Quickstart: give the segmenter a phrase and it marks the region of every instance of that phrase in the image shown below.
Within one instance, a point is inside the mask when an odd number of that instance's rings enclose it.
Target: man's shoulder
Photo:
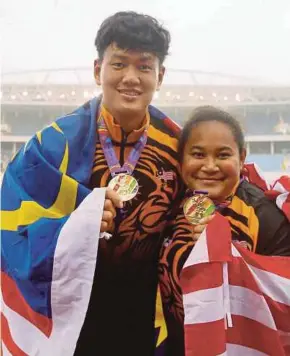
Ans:
[[[75,123],[76,124],[79,120],[84,118],[85,117],[90,118],[91,115],[90,102],[88,102],[83,105],[74,109],[74,110],[63,115],[55,119],[55,121],[57,124],[64,125],[69,124],[71,125]]]
[[[60,148],[60,152],[62,149],[62,144],[69,144],[70,150],[79,149],[85,146],[86,142],[93,145],[95,137],[95,120],[92,120],[90,101],[82,106],[77,108],[73,111],[57,118],[50,124],[37,133],[33,138],[40,142],[43,150],[46,149],[50,151],[57,144]]]
[[[150,105],[149,109],[151,124],[153,127],[166,134],[173,138],[177,139],[178,138],[181,131],[181,127],[173,120],[170,118],[164,113],[155,107]]]

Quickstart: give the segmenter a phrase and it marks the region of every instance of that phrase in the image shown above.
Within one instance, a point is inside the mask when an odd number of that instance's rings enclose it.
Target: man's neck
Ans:
[[[128,134],[133,131],[141,129],[145,122],[147,113],[148,112],[148,108],[144,108],[144,111],[136,112],[125,112],[121,113],[118,111],[116,111],[104,102],[102,102],[102,104],[104,108],[112,117],[115,123],[121,126],[122,130]]]
[[[128,134],[134,130],[137,130],[141,128],[143,124],[146,114],[145,112],[143,115],[128,117],[127,115],[125,116],[117,116],[119,115],[114,116],[114,121],[118,124],[120,125],[124,132],[128,133]]]

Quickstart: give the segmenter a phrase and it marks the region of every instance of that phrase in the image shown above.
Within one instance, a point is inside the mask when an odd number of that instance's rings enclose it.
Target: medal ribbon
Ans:
[[[97,123],[99,137],[102,148],[109,168],[112,176],[113,177],[120,173],[124,173],[127,174],[132,175],[133,172],[141,154],[141,153],[145,146],[147,141],[147,128],[143,134],[136,143],[132,149],[126,161],[121,168],[119,160],[117,158],[113,145],[111,137],[109,136],[109,132],[106,125],[104,118],[102,114],[100,114]]]
[[[231,203],[237,188],[238,188],[239,184],[244,180],[244,178],[240,178],[240,179],[234,188],[232,194],[231,194],[222,202],[218,202],[214,200],[212,200],[212,201],[215,206],[216,210],[220,211],[230,205]],[[190,197],[196,195],[203,195],[207,196],[208,194],[208,192],[203,190],[188,190],[186,196]]]
[[[211,199],[217,210],[221,210],[226,207],[230,205],[231,201],[232,201],[233,195],[231,195],[225,199],[226,200],[220,203],[216,201]],[[196,191],[191,191],[189,196],[200,195],[208,196],[208,192],[206,191],[198,190],[194,190]]]

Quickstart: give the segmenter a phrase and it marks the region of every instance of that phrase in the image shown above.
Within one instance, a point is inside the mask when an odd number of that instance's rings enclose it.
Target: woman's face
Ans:
[[[181,165],[182,176],[188,187],[193,190],[204,190],[208,192],[210,198],[221,202],[231,194],[235,186],[239,180],[245,159],[246,154],[245,150],[241,155],[239,149],[231,130],[226,124],[216,121],[206,121],[198,124],[192,130],[184,149],[182,167]]]

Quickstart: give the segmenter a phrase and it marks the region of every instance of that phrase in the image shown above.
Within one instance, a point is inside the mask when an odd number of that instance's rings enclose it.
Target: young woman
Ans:
[[[290,225],[287,218],[274,202],[267,198],[261,190],[244,179],[243,172],[246,155],[244,135],[238,121],[228,113],[214,107],[207,106],[196,109],[184,127],[180,137],[179,146],[179,155],[182,176],[190,192],[199,191],[207,192],[208,196],[214,203],[218,211],[229,220],[232,232],[232,239],[238,241],[251,251],[264,255],[271,255],[290,256]],[[169,336],[167,346],[172,355],[183,355],[183,309],[181,289],[179,285],[179,275],[184,263],[192,249],[196,240],[213,216],[204,218],[198,225],[193,226],[193,232],[191,241],[181,235],[175,236],[163,252],[160,267],[160,286],[163,299],[165,316],[167,323]]]

